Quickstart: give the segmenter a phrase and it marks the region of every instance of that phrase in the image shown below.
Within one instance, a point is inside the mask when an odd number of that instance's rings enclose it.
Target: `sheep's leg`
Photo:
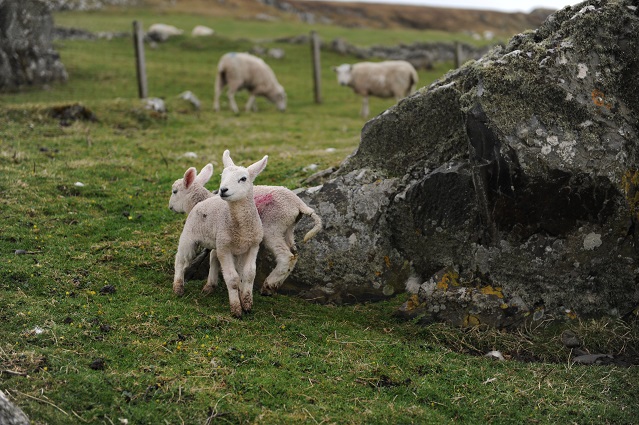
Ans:
[[[220,110],[220,104],[219,99],[224,85],[222,76],[220,72],[218,71],[216,75],[215,87],[214,104],[214,111],[217,112]]]
[[[179,296],[184,295],[184,274],[187,267],[195,257],[196,251],[196,244],[180,240],[175,260],[173,288],[175,294]]]
[[[249,99],[248,99],[246,104],[245,107],[246,112],[257,111],[257,106],[255,100],[256,100],[256,96],[254,94],[250,94]]]
[[[247,312],[251,311],[253,303],[253,288],[256,272],[256,261],[259,248],[259,243],[258,245],[251,247],[245,255],[244,255],[242,267],[242,277],[240,287],[240,300],[244,311]]]
[[[235,94],[236,90],[233,88],[229,86],[228,93],[227,93],[231,109],[232,109],[235,114],[239,113],[239,109],[235,100]]]
[[[217,256],[219,260],[222,271],[223,277],[227,287],[231,312],[236,317],[241,317],[242,313],[242,306],[240,300],[240,294],[239,292],[241,281],[240,277],[236,270],[235,265],[234,258],[230,251],[223,251],[218,250]]]
[[[219,267],[216,250],[212,249],[210,253],[209,259],[210,265],[209,272],[206,284],[202,289],[203,294],[210,294],[217,288],[218,284]]]
[[[276,259],[276,266],[262,284],[261,293],[263,295],[270,295],[274,294],[284,281],[290,274],[295,266],[298,258],[294,244],[287,243],[283,238],[266,244],[267,249],[272,252]]]
[[[364,95],[362,100],[362,104],[361,115],[363,118],[367,118],[369,113],[369,100],[367,95]]]

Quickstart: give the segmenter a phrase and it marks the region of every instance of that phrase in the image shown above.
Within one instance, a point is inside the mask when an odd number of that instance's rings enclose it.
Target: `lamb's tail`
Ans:
[[[314,227],[309,230],[304,237],[303,241],[306,243],[309,240],[322,230],[322,220],[320,216],[316,214],[313,209],[304,204],[304,208],[300,208],[300,211],[304,214],[309,216],[313,219],[314,223]]]
[[[419,79],[416,70],[413,68],[411,71],[410,81],[407,94],[413,93],[415,89]]]

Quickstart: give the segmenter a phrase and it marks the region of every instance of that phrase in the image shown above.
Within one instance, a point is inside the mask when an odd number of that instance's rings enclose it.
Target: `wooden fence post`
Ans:
[[[145,66],[144,43],[144,38],[142,26],[138,21],[133,21],[133,37],[136,60],[136,68],[138,84],[138,90],[139,96],[142,100],[148,96],[147,82]]]
[[[314,98],[316,104],[322,103],[321,90],[321,78],[320,55],[320,41],[316,31],[311,31],[311,47],[313,66],[314,93]]]
[[[462,59],[463,54],[462,47],[461,43],[459,41],[455,41],[455,50],[454,54],[455,60],[455,69],[460,67],[462,64]]]

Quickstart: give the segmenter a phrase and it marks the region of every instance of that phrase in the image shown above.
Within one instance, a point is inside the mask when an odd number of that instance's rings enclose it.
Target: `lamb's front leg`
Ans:
[[[240,298],[242,309],[246,312],[251,311],[253,303],[253,286],[256,273],[256,260],[259,248],[259,244],[250,248],[248,252],[243,256],[242,273],[240,288]]]
[[[209,270],[207,281],[205,285],[202,289],[202,293],[206,294],[210,294],[217,288],[218,284],[219,267],[216,249],[212,249],[210,253],[209,260],[210,265]]]
[[[223,277],[227,287],[231,312],[236,317],[241,317],[242,313],[242,306],[240,300],[240,289],[241,279],[235,268],[234,258],[230,251],[223,251],[218,249],[217,254],[222,270]]]

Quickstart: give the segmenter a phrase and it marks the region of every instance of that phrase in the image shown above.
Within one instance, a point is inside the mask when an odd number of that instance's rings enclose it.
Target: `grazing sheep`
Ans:
[[[280,111],[285,111],[287,100],[285,90],[279,83],[273,71],[262,59],[247,53],[227,53],[220,59],[216,76],[214,106],[215,112],[220,110],[219,98],[224,87],[228,85],[228,96],[231,109],[236,113],[240,112],[234,97],[237,90],[248,89],[250,96],[245,107],[246,111],[256,110],[255,96],[263,96],[275,104]]]
[[[214,30],[208,27],[200,25],[198,25],[193,28],[191,35],[195,37],[202,36],[210,36],[214,34]]]
[[[361,113],[363,118],[367,118],[369,113],[368,95],[379,97],[384,98],[394,97],[397,101],[408,95],[412,91],[413,87],[418,81],[418,76],[416,70],[409,62],[400,60],[394,61],[386,61],[377,63],[371,62],[362,62],[351,65],[349,64],[343,64],[338,67],[332,67],[333,71],[337,73],[337,80],[340,85],[351,87],[355,92],[363,97]]]
[[[290,190],[281,186],[259,186],[254,186],[254,198],[262,223],[264,235],[263,244],[275,257],[277,265],[262,284],[261,293],[266,296],[274,293],[292,271],[298,259],[294,238],[294,228],[301,215],[308,215],[314,220],[315,226],[304,236],[304,243],[317,234],[322,228],[321,218],[296,195]],[[189,168],[185,173],[184,178],[176,180],[172,187],[172,192],[169,203],[169,208],[173,211],[179,213],[189,213],[199,202],[217,195],[207,190],[204,186],[213,174],[213,168],[212,164],[207,164],[197,176],[195,167]],[[202,292],[209,293],[217,286],[217,272],[214,264]],[[215,255],[211,255],[210,259],[215,259]]]
[[[147,36],[151,39],[155,41],[162,42],[166,41],[170,36],[179,35],[183,34],[184,31],[174,26],[161,23],[157,23],[150,26],[147,32]]]
[[[239,317],[252,309],[253,297],[253,282],[255,277],[257,252],[263,237],[262,224],[253,198],[253,181],[266,165],[268,156],[246,168],[234,165],[227,149],[223,155],[224,168],[222,175],[219,196],[210,197],[195,205],[187,217],[180,239],[175,261],[175,272],[173,286],[175,294],[182,295],[184,291],[184,271],[193,259],[199,247],[211,249],[209,280],[214,279],[217,285],[217,261],[219,261],[224,279],[228,289],[231,312],[234,316]]]

